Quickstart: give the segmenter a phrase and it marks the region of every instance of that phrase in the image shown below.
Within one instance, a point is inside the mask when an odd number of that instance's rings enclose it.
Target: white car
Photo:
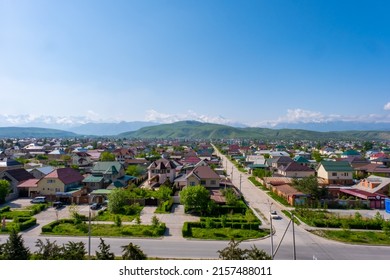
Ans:
[[[276,211],[271,211],[270,214],[271,218],[274,219],[280,219],[281,218],[277,213]]]

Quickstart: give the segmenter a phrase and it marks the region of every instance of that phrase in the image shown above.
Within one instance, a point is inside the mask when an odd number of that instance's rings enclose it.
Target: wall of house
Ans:
[[[315,174],[315,172],[313,171],[299,171],[295,172],[285,172],[286,175],[283,175],[287,177],[303,178],[311,176],[314,176]]]
[[[55,195],[57,191],[58,192],[64,192],[65,190],[65,186],[61,180],[54,178],[50,178],[52,179],[42,179],[38,182],[37,193],[38,191],[40,195]]]
[[[194,176],[189,176],[187,179],[187,186],[193,186],[200,185],[200,180],[199,180]]]

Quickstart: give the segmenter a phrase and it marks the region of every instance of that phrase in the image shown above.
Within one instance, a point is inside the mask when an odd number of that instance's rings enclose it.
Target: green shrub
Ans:
[[[182,233],[183,237],[191,237],[192,235],[192,230],[191,223],[193,222],[185,222],[182,229]]]
[[[11,208],[10,206],[6,206],[1,208],[0,209],[0,215],[2,213],[9,212]]]

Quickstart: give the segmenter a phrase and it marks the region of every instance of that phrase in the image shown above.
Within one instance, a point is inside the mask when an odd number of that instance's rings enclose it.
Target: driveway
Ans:
[[[155,216],[162,222],[166,224],[167,230],[165,234],[164,239],[184,239],[182,236],[182,229],[184,222],[189,221],[199,221],[199,217],[195,217],[184,213],[184,205],[174,204],[172,210],[170,214],[155,214],[156,206],[145,206],[142,211],[140,216],[142,224],[151,224],[152,217]]]

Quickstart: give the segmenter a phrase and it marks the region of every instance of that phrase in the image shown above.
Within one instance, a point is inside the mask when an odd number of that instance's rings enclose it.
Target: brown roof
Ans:
[[[285,166],[281,166],[280,169],[280,170],[285,171],[313,171],[314,173],[314,170],[306,166],[300,164],[296,162],[291,162]]]
[[[200,179],[220,179],[220,176],[209,166],[199,166],[195,168],[194,169],[188,176],[194,175]]]
[[[303,193],[297,190],[293,187],[289,185],[285,184],[282,185],[274,186],[274,188],[286,195],[300,194],[304,194]]]
[[[57,179],[57,178],[63,182],[65,184],[69,184],[77,182],[81,182],[84,178],[79,172],[72,168],[59,168],[50,173],[43,178],[47,179],[50,178]]]
[[[9,175],[10,176],[19,182],[25,181],[29,179],[34,179],[35,177],[23,168],[18,168],[20,169],[11,169],[6,171]]]

